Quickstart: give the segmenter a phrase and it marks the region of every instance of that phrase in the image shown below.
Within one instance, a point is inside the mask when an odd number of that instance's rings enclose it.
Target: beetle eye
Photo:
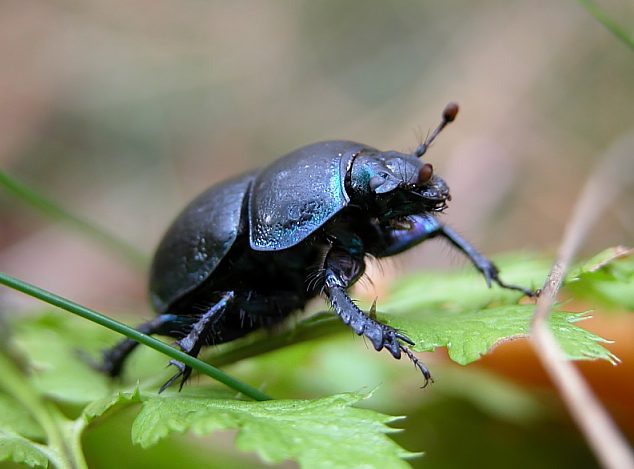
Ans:
[[[375,176],[371,178],[369,182],[369,186],[370,190],[374,192],[377,188],[385,183],[385,179],[379,176]]]
[[[429,163],[425,163],[421,168],[419,171],[418,178],[418,184],[424,184],[426,183],[432,178],[433,174],[433,166]]]

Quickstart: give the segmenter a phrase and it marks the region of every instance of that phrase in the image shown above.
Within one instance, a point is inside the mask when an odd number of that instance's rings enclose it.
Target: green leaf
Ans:
[[[42,440],[45,436],[42,428],[30,414],[28,410],[18,401],[14,398],[0,393],[0,429],[23,436],[30,439],[35,439]]]
[[[461,271],[416,273],[399,279],[392,290],[392,295],[384,302],[378,301],[378,309],[383,311],[388,303],[391,311],[400,311],[430,307],[442,307],[443,309],[459,311],[481,307],[494,303],[503,303],[516,302],[523,294],[519,292],[501,288],[497,285],[487,288],[482,276],[472,268],[465,269]],[[500,269],[501,277],[506,283],[535,288],[542,286],[551,265],[548,260],[533,255],[517,256],[506,257],[495,262]]]
[[[622,308],[634,311],[634,250],[621,247],[613,247],[603,251],[589,260],[584,262],[571,271],[567,278],[566,287],[575,297],[587,299],[615,308]]]
[[[142,402],[142,397],[138,387],[131,391],[123,391],[115,394],[92,402],[87,406],[84,409],[82,413],[85,423],[89,423],[97,418],[102,416],[111,409],[122,407],[127,405]]]
[[[61,410],[45,400],[25,374],[24,367],[18,366],[13,357],[0,353],[0,388],[9,396],[5,402],[10,404],[14,401],[17,408],[12,410],[14,417],[26,417],[26,421],[11,425],[11,417],[7,418],[8,424],[0,429],[2,436],[2,457],[10,457],[17,460],[23,460],[31,465],[39,464],[40,457],[35,452],[44,455],[51,464],[60,469],[71,468],[82,469],[86,466],[80,446],[80,433],[83,427],[68,419],[62,414]],[[10,425],[17,430],[22,430],[28,437],[18,434],[10,429]],[[31,440],[31,437],[41,440],[42,444]]]
[[[385,434],[397,431],[386,424],[398,419],[369,410],[351,407],[356,403],[369,396],[360,393],[336,395],[316,400],[280,400],[260,402],[248,402],[224,399],[215,399],[175,394],[151,398],[146,401],[132,428],[133,441],[145,447],[152,445],[172,432],[182,433],[188,430],[201,435],[224,429],[238,429],[236,445],[244,451],[256,451],[266,462],[279,462],[290,459],[297,460],[304,468],[392,467],[410,467],[401,459],[417,456],[400,447]]]
[[[6,460],[10,460],[16,463],[25,464],[32,467],[37,466],[48,467],[48,459],[40,447],[31,441],[17,434],[0,429],[0,461]]]
[[[43,394],[68,403],[85,404],[110,394],[110,380],[103,374],[98,372],[81,359],[79,352],[94,351],[104,347],[112,335],[109,331],[95,327],[88,322],[63,314],[50,312],[34,318],[30,318],[16,323],[13,340],[20,351],[27,358],[30,365],[36,372],[31,374],[31,379],[37,389]]]
[[[496,285],[486,289],[478,273],[457,272],[444,274],[415,274],[400,281],[393,294],[385,303],[379,305],[380,310],[390,314],[379,315],[382,320],[401,330],[417,343],[416,350],[431,351],[438,347],[447,347],[450,358],[463,365],[475,361],[499,343],[528,335],[534,310],[534,304],[516,305],[521,293],[503,289]],[[551,329],[570,359],[604,359],[614,364],[619,360],[601,345],[607,341],[575,325],[585,315],[554,312],[550,320]],[[514,256],[496,262],[501,272],[500,276],[505,282],[534,288],[543,284],[551,263],[535,256]]]
[[[468,311],[445,311],[429,308],[411,309],[405,312],[381,315],[381,319],[406,333],[416,344],[415,349],[419,351],[431,351],[439,347],[446,347],[450,358],[460,364],[464,365],[477,360],[499,343],[528,335],[534,310],[534,304],[501,306]],[[551,316],[549,323],[552,330],[567,356],[571,359],[604,359],[614,364],[618,362],[617,358],[600,344],[607,341],[573,324],[587,317],[586,315],[560,312],[554,312]],[[383,309],[388,311],[392,309],[390,304]]]

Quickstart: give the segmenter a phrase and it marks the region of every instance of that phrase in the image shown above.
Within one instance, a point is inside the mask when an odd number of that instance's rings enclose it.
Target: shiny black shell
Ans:
[[[279,251],[298,245],[350,203],[345,188],[345,179],[354,156],[364,149],[375,150],[365,145],[348,141],[325,141],[302,147],[287,154],[259,172],[251,173],[214,185],[191,202],[172,223],[159,245],[152,263],[150,274],[150,295],[153,306],[158,313],[166,313],[170,306],[198,287],[212,276],[219,263],[229,254],[238,237],[249,236],[249,247],[256,251]]]

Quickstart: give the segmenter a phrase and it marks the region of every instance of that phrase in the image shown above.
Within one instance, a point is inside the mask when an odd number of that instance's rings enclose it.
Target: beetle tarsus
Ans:
[[[434,381],[429,370],[428,369],[421,360],[419,360],[409,348],[403,345],[400,345],[401,349],[407,356],[411,360],[414,365],[423,375],[425,379],[425,384],[421,387],[423,388],[427,387],[429,383],[433,383]]]
[[[485,280],[489,289],[492,285],[492,281],[502,288],[521,292],[525,295],[532,298],[537,296],[538,293],[528,288],[506,283],[499,278],[499,269],[489,260],[483,256],[479,256],[478,263],[476,265],[480,269],[485,277]]]
[[[535,291],[531,289],[515,285],[505,283],[498,278],[496,278],[495,281],[500,287],[521,292],[525,295],[531,298],[539,297],[540,290]]]
[[[185,383],[190,376],[192,371],[191,367],[186,366],[185,364],[179,361],[175,360],[170,360],[168,366],[172,365],[176,367],[179,371],[174,375],[165,383],[161,387],[159,390],[159,394],[163,392],[175,382],[182,376],[181,385],[180,383],[179,391],[181,391]]]

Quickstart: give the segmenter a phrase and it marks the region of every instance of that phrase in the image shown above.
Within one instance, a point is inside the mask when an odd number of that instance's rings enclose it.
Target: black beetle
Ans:
[[[450,197],[448,185],[421,158],[439,133],[458,113],[457,105],[449,103],[444,112],[442,121],[429,138],[410,155],[394,151],[383,152],[363,144],[347,141],[326,141],[299,148],[260,171],[252,172],[213,186],[193,200],[175,220],[161,241],[151,266],[150,281],[151,301],[159,316],[139,327],[143,333],[167,335],[178,339],[177,346],[195,358],[203,346],[231,341],[257,329],[273,326],[304,307],[309,299],[323,292],[338,316],[358,334],[367,337],[377,351],[385,348],[398,360],[404,352],[423,373],[426,385],[431,374],[409,349],[414,343],[405,335],[362,311],[347,294],[347,289],[364,274],[366,255],[382,258],[400,253],[431,237],[442,235],[466,255],[484,276],[486,281],[533,296],[531,290],[501,282],[494,264],[454,231],[437,220],[435,213],[443,211]],[[127,339],[105,352],[101,368],[113,376],[118,375],[127,356],[138,343]],[[192,370],[180,362],[171,360],[179,371],[162,387],[162,391],[182,376],[181,388]]]

